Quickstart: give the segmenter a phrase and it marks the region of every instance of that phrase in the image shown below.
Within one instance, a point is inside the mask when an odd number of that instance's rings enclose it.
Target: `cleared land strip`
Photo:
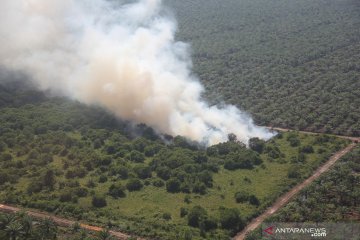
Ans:
[[[50,218],[57,225],[63,227],[70,227],[74,225],[75,221],[70,220],[63,218],[52,216],[51,214],[39,212],[37,211],[25,211],[27,214],[35,219],[43,219]],[[16,213],[21,211],[23,210],[19,208],[6,205],[0,204],[0,210],[1,212],[10,213]],[[104,230],[103,228],[89,225],[83,224],[80,223],[80,227],[86,230],[95,232],[99,232]],[[110,234],[118,239],[123,240],[130,238],[130,236],[124,233],[120,232],[113,231],[109,231]],[[145,240],[142,238],[136,238],[139,240]]]
[[[320,175],[329,170],[331,166],[335,165],[335,162],[347,153],[351,151],[356,145],[356,138],[350,145],[334,154],[327,162],[316,170],[313,175],[308,178],[303,182],[297,185],[288,192],[277,199],[275,203],[262,214],[256,218],[251,221],[249,225],[242,231],[237,234],[234,238],[234,240],[241,240],[245,239],[246,235],[260,226],[263,221],[289,202],[290,199],[292,198],[304,188],[309,185],[315,180],[320,177]],[[279,130],[278,128],[274,130]]]
[[[357,143],[360,141],[360,137],[354,137],[341,135],[337,135],[327,134],[330,135],[335,136],[339,138],[347,139]],[[265,127],[271,130],[273,130],[282,132],[295,131],[292,129],[282,128],[274,127]],[[318,134],[325,134],[323,133],[314,132],[304,131],[297,131],[300,133],[315,135]]]

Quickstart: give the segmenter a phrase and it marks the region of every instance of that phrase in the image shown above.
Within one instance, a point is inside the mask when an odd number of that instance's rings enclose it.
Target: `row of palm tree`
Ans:
[[[103,229],[105,230],[99,232],[94,236],[82,229],[78,223],[74,224],[71,229],[66,229],[64,234],[61,234],[58,228],[55,223],[51,218],[47,218],[39,220],[33,218],[24,212],[20,212],[13,214],[0,214],[0,239],[3,240],[61,240],[65,239],[70,240],[116,240],[110,233],[108,229]]]
[[[0,214],[0,239],[9,240],[53,240],[57,239],[57,235],[58,229],[54,222],[49,218],[44,219],[35,221],[32,217],[23,212],[21,212],[14,214]]]

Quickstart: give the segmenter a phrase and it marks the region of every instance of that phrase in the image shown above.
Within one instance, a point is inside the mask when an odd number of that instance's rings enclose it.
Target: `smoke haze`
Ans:
[[[210,106],[200,98],[204,88],[191,73],[191,61],[189,57],[188,45],[175,41],[176,22],[163,11],[160,0],[142,0],[127,4],[121,4],[122,1],[91,0],[0,0],[2,12],[0,16],[0,65],[12,70],[21,71],[30,76],[41,90],[49,90],[57,94],[63,95],[87,104],[99,105],[107,109],[120,118],[149,125],[159,132],[174,135],[181,135],[193,140],[209,145],[227,140],[227,135],[233,132],[241,142],[247,142],[250,137],[268,138],[272,136],[266,129],[255,126],[250,118],[233,106]]]

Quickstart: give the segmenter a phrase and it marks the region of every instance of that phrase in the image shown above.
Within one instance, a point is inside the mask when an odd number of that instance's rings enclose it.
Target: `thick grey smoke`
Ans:
[[[210,144],[226,141],[228,133],[234,133],[240,141],[247,142],[250,137],[268,138],[273,135],[263,128],[255,126],[250,118],[233,106],[218,107],[209,105],[200,98],[204,88],[191,73],[191,65],[186,44],[174,40],[176,24],[161,11],[161,0],[142,0],[123,5],[120,1],[92,0],[0,0],[0,65],[12,70],[24,72],[32,77],[41,90],[49,90],[73,98],[87,104],[96,104],[108,109],[121,118],[139,123],[145,123],[163,133],[185,136],[192,140]]]

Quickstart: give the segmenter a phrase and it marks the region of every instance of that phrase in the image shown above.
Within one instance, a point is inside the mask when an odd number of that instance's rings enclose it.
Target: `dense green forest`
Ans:
[[[359,146],[342,158],[330,171],[326,173],[313,183],[302,191],[294,200],[289,203],[277,213],[265,221],[272,222],[352,222],[360,222],[360,205],[359,201],[360,197],[360,148]],[[261,232],[259,228],[247,238],[249,240],[254,239],[261,239]]]
[[[223,102],[232,103],[251,114],[258,124],[340,134],[354,135],[359,136],[360,132],[360,19],[360,3],[356,0],[225,0],[185,0],[181,1],[167,0],[166,4],[174,11],[179,24],[178,39],[188,42],[192,45],[192,57],[195,71],[206,87],[206,97],[212,102]]]
[[[118,120],[104,110],[61,98],[50,98],[17,82],[0,86],[0,106],[0,202],[38,209],[98,225],[111,227],[128,233],[162,239],[226,239],[239,230],[251,219],[260,213],[282,193],[306,177],[333,153],[346,145],[347,141],[327,135],[307,135],[296,132],[283,133],[266,142],[256,138],[250,140],[249,149],[230,134],[228,142],[215,145],[208,148],[188,141],[180,136],[157,136],[151,128],[144,125],[137,126]]]

